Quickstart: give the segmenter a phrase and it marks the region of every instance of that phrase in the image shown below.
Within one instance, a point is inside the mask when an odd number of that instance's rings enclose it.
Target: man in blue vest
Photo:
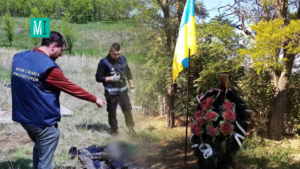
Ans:
[[[128,88],[126,82],[127,78],[131,90],[135,88],[132,80],[132,75],[126,59],[124,56],[120,55],[120,45],[117,43],[112,44],[108,55],[104,58],[100,60],[97,71],[96,76],[96,81],[103,83],[105,90],[105,96],[107,104],[108,118],[109,120],[110,130],[112,134],[117,134],[118,124],[116,117],[117,104],[119,104],[125,117],[125,121],[128,128],[130,132],[134,132],[133,127],[134,129],[134,124],[132,114],[131,112],[132,110],[128,93]]]
[[[61,117],[60,112],[60,105],[59,100],[60,92],[63,91],[75,97],[95,103],[97,106],[101,107],[106,103],[68,80],[55,62],[56,59],[62,55],[62,51],[66,48],[64,37],[59,33],[51,30],[49,38],[43,38],[42,40],[41,47],[31,50],[18,53],[14,55],[12,65],[11,89],[12,91],[12,119],[15,121],[20,123],[27,132],[30,138],[35,144],[33,150],[33,169],[52,169],[52,159],[59,139],[60,133],[58,123]]]

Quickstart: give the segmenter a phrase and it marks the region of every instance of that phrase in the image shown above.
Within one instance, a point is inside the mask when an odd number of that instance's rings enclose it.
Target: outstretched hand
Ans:
[[[97,100],[95,104],[99,107],[101,107],[105,105],[107,103],[105,102],[99,98],[97,98]]]

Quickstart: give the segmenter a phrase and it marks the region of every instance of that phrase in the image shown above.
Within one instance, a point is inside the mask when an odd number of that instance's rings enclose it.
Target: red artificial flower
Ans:
[[[223,105],[223,108],[227,111],[233,111],[234,103],[233,103],[228,100],[227,99]]]
[[[205,117],[207,121],[211,121],[217,117],[218,115],[217,116],[216,112],[212,111],[207,113],[206,112]]]
[[[200,115],[202,116],[200,116],[197,118],[196,119],[198,124],[202,125],[206,123],[206,119],[205,121],[204,116]]]
[[[230,111],[226,111],[225,113],[224,111],[223,117],[224,115],[224,119],[225,119],[232,122],[233,121],[236,119],[236,114],[234,112]]]
[[[195,133],[196,124],[193,122],[190,124],[191,130],[192,131],[190,132]]]
[[[214,127],[210,125],[210,126],[207,127],[207,134],[213,137],[218,134],[218,128],[212,128]]]
[[[207,98],[206,100],[202,100],[200,104],[200,105],[202,109],[203,112],[204,110],[204,112],[209,109],[212,108],[212,104],[211,106],[212,102],[212,98]]]
[[[195,113],[195,117],[196,119],[202,116],[202,111],[198,111]]]
[[[211,105],[212,105],[213,99],[210,97],[209,97],[205,100],[206,102],[206,104]]]
[[[221,132],[225,135],[230,134],[233,128],[231,124],[232,123],[230,123],[226,121],[221,125]]]
[[[202,131],[201,127],[197,126],[196,125],[195,131],[195,135],[196,135],[200,136]]]
[[[208,110],[209,106],[209,105],[206,104],[205,100],[200,103],[200,104],[202,111],[204,111]]]

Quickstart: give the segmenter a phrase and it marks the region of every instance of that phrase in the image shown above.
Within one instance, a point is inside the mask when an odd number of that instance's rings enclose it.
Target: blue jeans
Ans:
[[[23,127],[27,132],[32,141],[35,143],[33,150],[33,169],[52,169],[52,161],[54,154],[55,150],[57,146],[60,135],[60,132],[59,128],[57,124],[49,127],[44,127],[30,126],[22,124]]]

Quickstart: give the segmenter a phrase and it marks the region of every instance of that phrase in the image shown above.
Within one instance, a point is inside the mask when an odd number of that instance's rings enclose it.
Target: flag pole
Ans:
[[[190,50],[189,48],[188,63],[188,75],[187,80],[188,78],[187,87],[187,106],[186,121],[186,133],[185,148],[185,166],[187,163],[187,140],[188,136],[187,138],[188,128],[188,122],[189,106],[189,81],[190,77],[189,79],[190,71]]]

